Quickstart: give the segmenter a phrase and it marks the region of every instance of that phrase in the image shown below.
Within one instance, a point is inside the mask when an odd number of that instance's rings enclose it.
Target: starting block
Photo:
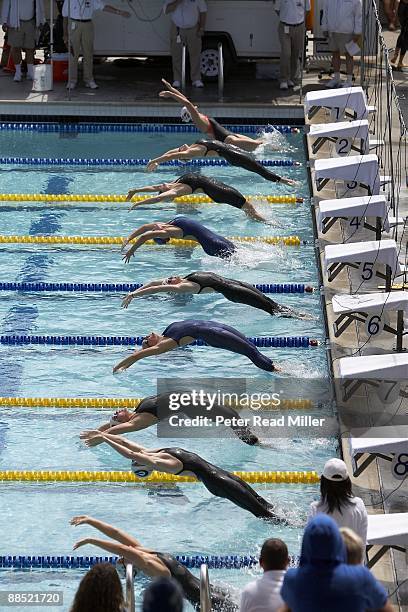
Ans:
[[[388,216],[388,205],[385,195],[376,195],[374,196],[364,196],[349,198],[344,198],[329,200],[323,200],[319,202],[318,207],[317,220],[319,229],[322,234],[326,234],[339,219],[348,220],[351,228],[356,230],[361,226],[376,233],[376,239],[380,241],[383,230],[389,231],[390,224]],[[367,217],[376,217],[376,225],[374,226],[365,221]]]
[[[377,155],[373,154],[358,156],[351,156],[340,158],[318,159],[315,162],[315,174],[314,176],[317,190],[321,191],[326,185],[331,180],[335,181],[340,180],[344,181],[348,190],[351,191],[360,186],[366,189],[369,195],[379,195],[380,188],[391,181],[391,177],[379,175],[379,164]]]
[[[379,146],[384,145],[383,141],[369,139],[369,124],[367,119],[348,122],[342,122],[311,125],[308,137],[315,140],[312,145],[312,151],[315,155],[326,142],[333,142],[338,156],[348,155],[351,149],[356,151],[362,155],[367,154],[372,150]],[[355,141],[359,142],[359,146],[356,146]]]
[[[349,87],[346,88],[308,92],[305,97],[305,109],[309,119],[313,118],[320,108],[326,108],[331,111],[332,121],[337,121],[341,120],[345,117],[346,109],[350,110],[353,119],[367,119],[370,112],[376,112],[375,107],[368,106],[366,95],[362,87]]]

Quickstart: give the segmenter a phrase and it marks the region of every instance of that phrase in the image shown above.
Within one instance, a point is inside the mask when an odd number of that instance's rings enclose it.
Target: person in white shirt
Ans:
[[[34,53],[36,44],[36,32],[38,27],[45,22],[43,0],[3,0],[2,6],[1,21],[4,28],[7,28],[8,36],[8,43],[11,47],[12,58],[14,62],[16,71],[15,72],[14,81],[21,82],[22,78],[21,68],[22,56],[22,49],[24,49],[27,66],[27,79],[33,80]]]
[[[70,80],[67,85],[67,89],[73,89],[77,86],[78,70],[78,62],[81,51],[83,58],[83,77],[85,86],[94,89],[98,88],[93,76],[93,59],[94,37],[93,15],[96,10],[100,10],[127,18],[131,16],[129,12],[121,10],[108,4],[103,0],[65,0],[63,5],[62,12],[64,19],[64,41],[67,46],[69,37],[70,39],[70,58],[71,62],[70,71]],[[70,37],[68,35],[68,27],[70,27]]]
[[[323,513],[327,514],[337,523],[338,527],[347,527],[353,530],[361,539],[365,547],[367,540],[367,511],[364,503],[362,499],[353,495],[351,481],[348,474],[347,466],[341,459],[333,458],[326,462],[320,482],[320,490],[321,496],[319,500],[311,503],[309,515],[309,521],[319,513]]]
[[[278,29],[281,48],[280,63],[280,89],[283,90],[297,86],[299,78],[299,60],[302,55],[303,47],[305,43],[305,13],[311,10],[310,0],[273,0],[275,10],[279,16],[279,25]]]
[[[359,41],[362,31],[362,0],[325,0],[323,7],[322,26],[323,35],[329,37],[329,47],[333,52],[333,59],[332,63],[334,72],[334,76],[327,84],[328,88],[347,87],[352,87],[354,65],[353,56],[348,53],[346,46],[353,41],[355,44]],[[346,55],[346,64],[347,78],[344,84],[340,78],[341,55]]]
[[[201,74],[200,59],[202,47],[202,39],[205,29],[207,6],[205,0],[165,0],[164,7],[164,14],[170,14],[172,23],[170,35],[171,39],[171,49],[173,69],[173,86],[179,88],[181,84],[181,71],[182,43],[186,45],[189,54],[190,64],[190,74],[193,87],[204,87],[203,83],[201,79]]]
[[[264,572],[261,578],[247,584],[241,593],[240,612],[277,612],[283,604],[280,592],[289,561],[288,550],[286,545],[281,539],[269,539],[264,542],[261,550],[259,562]]]

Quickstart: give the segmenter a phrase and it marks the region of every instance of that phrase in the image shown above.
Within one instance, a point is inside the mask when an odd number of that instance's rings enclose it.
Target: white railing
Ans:
[[[126,563],[126,602],[125,604],[127,612],[135,612],[135,599],[134,590],[133,569],[133,565],[130,563]]]
[[[209,578],[208,572],[208,568],[206,564],[202,564],[200,568],[200,612],[211,612],[211,596]]]
[[[218,100],[223,102],[224,88],[224,68],[223,47],[222,42],[219,42],[218,45]]]

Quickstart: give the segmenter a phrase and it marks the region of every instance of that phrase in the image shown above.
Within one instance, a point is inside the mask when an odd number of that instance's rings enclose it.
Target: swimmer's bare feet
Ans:
[[[279,366],[276,366],[274,363],[273,369],[274,367],[273,371],[276,372],[282,372],[283,370],[283,368]]]

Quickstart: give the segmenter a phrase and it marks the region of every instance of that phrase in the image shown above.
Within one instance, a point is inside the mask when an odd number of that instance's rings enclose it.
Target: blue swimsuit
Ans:
[[[223,258],[228,258],[236,251],[236,247],[233,243],[222,236],[215,233],[194,219],[184,216],[179,216],[170,222],[170,224],[180,228],[183,232],[183,238],[188,239],[195,239],[201,245],[203,249],[208,255]],[[167,240],[157,239],[154,240],[159,244],[167,243]]]
[[[205,320],[188,319],[170,324],[163,332],[163,336],[171,338],[178,344],[181,338],[188,336],[202,340],[210,346],[227,350],[246,356],[249,359],[258,367],[267,371],[274,371],[273,361],[264,355],[242,334],[234,328],[215,321]]]

